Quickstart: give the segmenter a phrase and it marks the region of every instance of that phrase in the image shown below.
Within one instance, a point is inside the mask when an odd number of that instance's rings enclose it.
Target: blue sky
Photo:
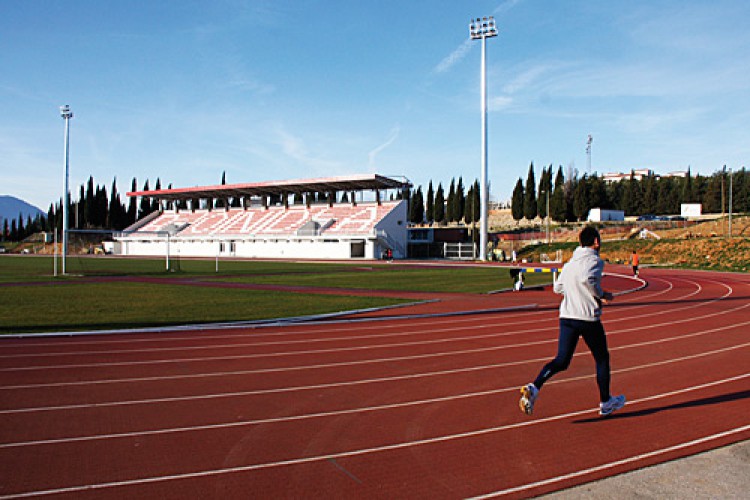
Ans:
[[[525,180],[529,165],[559,167],[587,172],[586,137],[593,134],[592,169],[601,173],[647,167],[661,173],[688,168],[707,175],[722,167],[742,168],[750,156],[750,29],[750,2],[739,1],[447,1],[224,0],[202,1],[0,0],[0,68],[0,194],[15,195],[44,209],[61,196],[63,181],[63,123],[58,106],[69,103],[75,115],[71,123],[71,185],[74,190],[90,176],[108,188],[116,176],[120,193],[129,190],[132,178],[182,187],[219,183],[223,171],[230,183],[374,173],[405,176],[418,186],[462,176],[466,185],[480,177],[480,43],[467,40],[470,18],[494,14],[501,34],[488,41],[489,177],[493,199],[507,200],[519,176]]]

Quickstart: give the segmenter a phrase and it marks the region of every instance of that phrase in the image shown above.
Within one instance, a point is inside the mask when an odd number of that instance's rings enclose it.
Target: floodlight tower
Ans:
[[[586,149],[587,159],[587,172],[590,177],[591,171],[591,148],[593,140],[593,136],[589,134],[588,136]]]
[[[62,274],[66,275],[66,260],[68,241],[68,205],[69,201],[68,197],[69,187],[69,127],[70,119],[73,118],[73,114],[68,104],[60,107],[61,116],[65,121],[64,144],[64,189],[62,205],[63,215],[62,246]]]
[[[481,162],[480,211],[480,260],[485,261],[487,257],[488,219],[488,212],[487,161],[488,157],[487,148],[488,137],[487,130],[487,102],[486,79],[486,38],[496,37],[498,33],[494,17],[490,16],[471,20],[469,27],[471,40],[481,40],[481,67],[480,71],[481,91],[481,114],[482,118],[481,145],[482,149]]]

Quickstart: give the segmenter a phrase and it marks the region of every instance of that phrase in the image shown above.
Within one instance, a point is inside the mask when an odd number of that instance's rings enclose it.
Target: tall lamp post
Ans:
[[[65,121],[64,144],[64,190],[62,206],[63,212],[62,247],[62,274],[66,275],[66,261],[68,241],[68,230],[69,226],[68,215],[68,205],[69,201],[68,197],[69,189],[69,129],[70,119],[73,118],[73,114],[68,104],[60,107],[61,116]]]
[[[469,27],[471,40],[481,40],[481,69],[480,73],[481,89],[481,104],[482,126],[481,138],[482,153],[481,160],[480,217],[480,260],[487,261],[488,212],[487,161],[488,157],[487,148],[487,102],[486,79],[486,38],[496,37],[498,33],[494,18],[490,16],[476,19],[471,21]]]

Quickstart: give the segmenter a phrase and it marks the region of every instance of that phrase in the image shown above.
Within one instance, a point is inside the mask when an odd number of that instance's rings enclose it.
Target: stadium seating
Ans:
[[[342,235],[367,235],[372,234],[377,223],[382,220],[399,202],[383,202],[379,205],[374,203],[326,205],[293,205],[288,207],[276,206],[267,208],[255,207],[246,209],[238,208],[189,211],[184,209],[178,212],[171,210],[164,212],[137,230],[142,233],[177,230],[176,235],[184,236],[233,235],[281,236],[287,235],[291,236],[296,235],[298,230],[312,221],[317,223],[321,234]]]

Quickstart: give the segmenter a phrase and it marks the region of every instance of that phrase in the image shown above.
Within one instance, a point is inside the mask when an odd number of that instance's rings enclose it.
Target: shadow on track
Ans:
[[[572,421],[576,424],[603,422],[609,420],[621,419],[646,416],[664,411],[685,408],[689,408],[729,402],[750,398],[750,390],[745,390],[726,394],[698,399],[681,403],[659,407],[650,408],[628,412],[627,410],[623,412],[614,414],[609,417],[605,418],[600,417],[583,419]]]

